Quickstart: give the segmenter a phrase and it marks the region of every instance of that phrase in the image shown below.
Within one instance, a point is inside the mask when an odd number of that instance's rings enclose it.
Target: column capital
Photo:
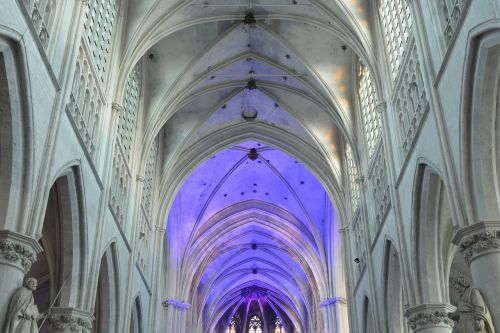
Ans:
[[[375,111],[379,114],[381,114],[385,112],[387,108],[387,103],[383,101],[377,103],[375,107]]]
[[[117,113],[121,113],[124,109],[122,105],[116,102],[113,102],[112,105],[112,110],[116,112]]]
[[[500,221],[481,221],[458,230],[453,238],[452,242],[459,246],[459,251],[461,252],[468,264],[478,257],[495,252],[500,252]]]
[[[92,329],[92,323],[95,319],[91,313],[87,311],[74,308],[53,308],[50,312],[49,316],[47,320],[47,326],[51,332],[68,332],[68,331],[80,333],[90,333]]]
[[[21,270],[25,274],[31,269],[31,265],[36,261],[36,254],[42,252],[42,248],[36,239],[19,233],[8,230],[0,230],[0,264],[7,264],[15,267]]]
[[[405,317],[408,319],[408,323],[413,332],[417,332],[423,329],[437,327],[452,328],[454,324],[453,320],[448,317],[448,313],[455,311],[456,307],[449,304],[435,304],[429,303],[415,306],[408,308],[405,313]]]
[[[347,304],[347,300],[343,297],[338,296],[330,298],[320,302],[320,306],[323,307],[327,307],[333,305],[335,306],[338,303],[343,304]]]
[[[190,304],[187,304],[177,300],[171,299],[169,299],[162,302],[163,307],[166,309],[170,307],[171,308],[183,310],[187,310],[190,308]]]

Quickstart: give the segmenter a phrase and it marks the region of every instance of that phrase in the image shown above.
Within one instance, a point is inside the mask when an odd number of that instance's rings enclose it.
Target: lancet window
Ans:
[[[276,317],[275,324],[275,326],[274,333],[285,333],[285,331],[281,321],[279,317]]]
[[[358,78],[358,92],[363,123],[366,139],[369,157],[371,158],[375,149],[377,143],[380,137],[381,129],[380,116],[375,109],[375,107],[377,100],[377,95],[371,77],[370,72],[367,66],[360,62],[359,61]]]
[[[231,318],[231,319],[228,326],[226,330],[226,333],[236,333],[236,322],[234,318]]]
[[[85,14],[84,23],[85,36],[89,45],[93,60],[99,74],[101,82],[104,82],[108,68],[109,56],[111,50],[112,38],[115,25],[117,9],[117,5],[115,0],[88,0]]]
[[[349,185],[350,188],[351,200],[353,212],[355,212],[359,206],[360,198],[360,194],[358,169],[355,163],[353,155],[351,146],[348,144],[346,144],[345,149],[345,154]]]
[[[379,0],[379,11],[382,23],[389,56],[389,62],[393,78],[395,79],[398,73],[406,48],[411,32],[411,28],[412,24],[409,5],[406,0]]]
[[[260,318],[256,316],[253,316],[250,321],[249,324],[249,333],[262,333],[262,324]]]

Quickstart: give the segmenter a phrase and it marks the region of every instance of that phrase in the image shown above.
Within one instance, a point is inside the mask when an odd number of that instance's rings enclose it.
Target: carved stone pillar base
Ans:
[[[36,261],[36,254],[43,250],[37,241],[31,237],[7,230],[0,230],[0,295],[3,295],[0,299],[0,331],[3,330],[5,316],[8,310],[10,299],[16,289],[22,286],[23,280],[26,274],[30,269],[32,264]]]
[[[462,254],[469,265],[471,272],[474,286],[480,290],[490,311],[496,330],[500,329],[500,221],[489,221],[474,224],[459,230],[453,240],[454,243],[460,246],[459,250]]]
[[[86,311],[81,310],[73,308],[53,308],[50,313],[50,315],[46,322],[45,326],[47,333],[90,333],[92,329],[92,323],[95,318],[92,314]]]
[[[455,311],[457,307],[447,304],[422,304],[409,308],[405,313],[410,328],[412,332],[427,333],[451,333],[453,328],[454,322],[448,317],[448,313]]]

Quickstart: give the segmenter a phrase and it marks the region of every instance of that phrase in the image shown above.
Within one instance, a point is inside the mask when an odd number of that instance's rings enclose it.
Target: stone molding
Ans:
[[[171,299],[169,299],[164,301],[163,300],[162,304],[165,309],[170,307],[171,308],[183,310],[187,310],[190,308],[190,304],[187,304],[177,300]]]
[[[92,314],[86,311],[73,308],[55,308],[51,310],[51,311],[49,316],[47,320],[47,328],[49,328],[51,332],[65,332],[69,331],[79,333],[90,333],[92,329],[92,323],[95,318]]]
[[[43,250],[37,240],[31,237],[15,232],[8,230],[0,230],[0,264],[9,264],[14,266],[26,273],[30,270],[31,266],[37,259],[36,254]]]
[[[489,253],[500,252],[500,222],[494,221],[484,221],[465,227],[457,232],[453,239],[453,243],[459,245],[459,249],[468,264],[478,257]]]
[[[332,305],[334,306],[338,303],[343,304],[347,304],[347,300],[343,297],[338,296],[336,297],[332,297],[320,302],[320,306],[323,307],[327,307]]]
[[[408,320],[409,327],[415,332],[417,332],[423,329],[437,327],[442,327],[453,328],[454,321],[448,317],[448,313],[455,311],[456,307],[449,304],[422,304],[410,308],[406,310],[405,315]]]

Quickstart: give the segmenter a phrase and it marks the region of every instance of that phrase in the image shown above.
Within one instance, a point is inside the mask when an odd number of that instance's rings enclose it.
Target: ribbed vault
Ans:
[[[257,313],[269,328],[278,318],[288,333],[294,328],[301,332],[328,332],[320,305],[323,300],[344,295],[337,231],[345,214],[345,198],[343,166],[344,146],[347,141],[356,149],[353,115],[357,65],[360,59],[372,69],[375,61],[369,26],[370,4],[364,0],[318,1],[314,0],[174,1],[129,1],[126,13],[126,33],[121,41],[122,55],[116,84],[123,87],[131,70],[140,62],[143,73],[142,97],[145,113],[141,120],[142,136],[139,145],[143,148],[140,160],[145,160],[153,142],[161,141],[161,156],[159,194],[161,205],[157,218],[167,222],[164,275],[165,297],[189,303],[192,309],[189,313],[192,332],[219,333],[236,316],[240,325],[247,325],[248,317]]]
[[[178,281],[176,295],[180,299],[188,300],[193,308],[193,324],[205,332],[212,332],[238,314],[241,322],[246,326],[252,302],[259,303],[259,316],[268,323],[278,319],[301,332],[321,332],[322,315],[319,306],[328,288],[326,269],[329,255],[325,249],[325,244],[330,241],[328,232],[336,221],[331,219],[334,214],[329,196],[321,184],[302,163],[281,151],[256,141],[246,141],[217,153],[201,164],[186,180],[179,191],[171,207],[167,225],[167,239],[169,251],[169,265],[176,268],[170,277]]]

